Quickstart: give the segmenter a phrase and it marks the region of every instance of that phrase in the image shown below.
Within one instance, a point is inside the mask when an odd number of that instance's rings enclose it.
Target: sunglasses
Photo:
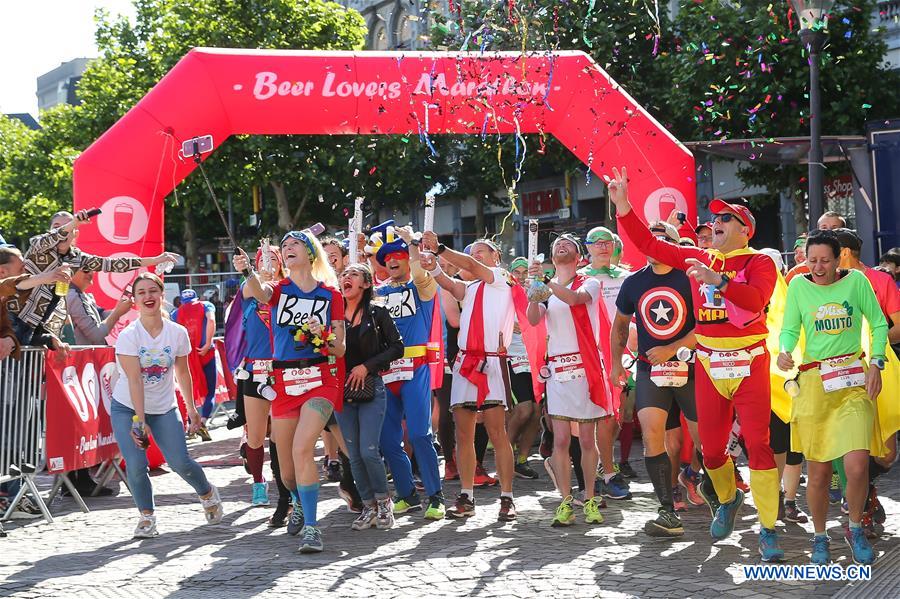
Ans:
[[[719,220],[724,223],[728,223],[732,220],[736,220],[738,222],[743,226],[748,226],[741,219],[734,215],[730,213],[725,213],[723,214],[717,214],[713,216],[714,221]]]

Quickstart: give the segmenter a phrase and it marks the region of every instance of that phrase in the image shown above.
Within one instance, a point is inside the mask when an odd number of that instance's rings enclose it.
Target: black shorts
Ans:
[[[535,401],[533,386],[532,377],[530,372],[518,373],[514,373],[511,366],[507,364],[509,373],[511,390],[516,404]]]
[[[457,404],[457,405],[451,407],[451,411],[457,409],[464,409],[471,412],[482,412],[491,409],[500,407],[502,408],[506,406],[502,403],[498,402],[485,402],[479,408],[476,404],[470,403]]]
[[[673,402],[669,410],[666,423],[666,431],[677,429],[681,427],[681,410],[677,402]]]
[[[788,453],[786,463],[789,465],[798,465],[803,462],[803,454],[791,451],[790,450],[791,428],[789,423],[784,422],[772,411],[770,418],[770,446],[774,454]]]
[[[659,387],[650,381],[650,371],[639,367],[635,376],[636,394],[635,409],[638,413],[642,409],[650,407],[659,408],[671,413],[673,405],[677,405],[687,420],[696,421],[695,387],[693,376],[689,377],[687,383],[681,387]]]
[[[259,394],[258,389],[260,383],[248,378],[249,379],[243,379],[238,381],[240,392],[246,397],[251,397],[263,400],[264,401],[268,401]]]

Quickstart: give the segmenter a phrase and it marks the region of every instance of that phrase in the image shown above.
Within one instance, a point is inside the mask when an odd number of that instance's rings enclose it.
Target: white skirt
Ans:
[[[609,415],[603,408],[593,403],[590,399],[588,381],[586,377],[578,378],[569,381],[561,382],[552,377],[546,383],[548,414],[553,418],[585,422],[592,421]]]

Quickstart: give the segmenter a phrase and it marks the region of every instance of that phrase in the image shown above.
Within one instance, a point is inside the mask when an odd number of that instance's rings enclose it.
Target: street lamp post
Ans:
[[[800,21],[801,29],[799,33],[801,41],[808,50],[810,69],[810,84],[809,89],[810,111],[809,115],[810,129],[810,144],[808,158],[808,202],[809,224],[812,229],[824,210],[823,192],[824,188],[824,163],[821,141],[820,87],[819,80],[820,69],[819,54],[826,40],[826,23],[825,16],[833,4],[833,0],[789,0]]]

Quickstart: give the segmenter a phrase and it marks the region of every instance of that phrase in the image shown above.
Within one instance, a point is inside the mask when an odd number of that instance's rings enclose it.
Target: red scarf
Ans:
[[[594,338],[587,303],[570,306],[577,340],[578,348],[588,381],[590,397],[591,401],[611,414],[613,408],[610,391],[603,363]],[[600,334],[602,345],[603,333],[605,327],[608,346],[609,329],[608,318],[604,319],[605,309],[602,298],[599,302],[601,311]],[[573,281],[571,289],[576,292],[585,281],[586,277],[582,275],[576,275]],[[602,326],[605,319],[606,327]]]
[[[529,324],[527,317],[528,300],[524,288],[519,285],[512,285],[512,295],[518,322],[530,367],[535,401],[540,402],[542,398],[545,384],[540,378],[539,373],[545,363],[547,339],[546,322],[543,318],[536,327]]]
[[[464,356],[459,370],[460,374],[476,386],[478,392],[477,397],[477,405],[481,407],[489,392],[488,374],[478,369],[486,358],[485,352],[484,307],[483,303],[485,282],[481,280],[475,284],[477,288],[473,302],[473,306],[467,333],[466,347],[464,351]]]
[[[442,316],[440,291],[438,291],[433,298],[431,316],[431,328],[427,347],[428,349],[427,353],[431,379],[431,390],[439,390],[443,385],[445,352],[443,330],[443,320]]]
[[[200,357],[196,350],[201,343],[203,329],[206,325],[205,307],[198,301],[183,303],[179,308],[177,314],[177,322],[187,329],[188,334],[192,349],[187,358],[193,384],[194,401],[199,405],[204,401],[208,391],[203,366],[214,357],[213,351],[208,352],[205,357]]]

